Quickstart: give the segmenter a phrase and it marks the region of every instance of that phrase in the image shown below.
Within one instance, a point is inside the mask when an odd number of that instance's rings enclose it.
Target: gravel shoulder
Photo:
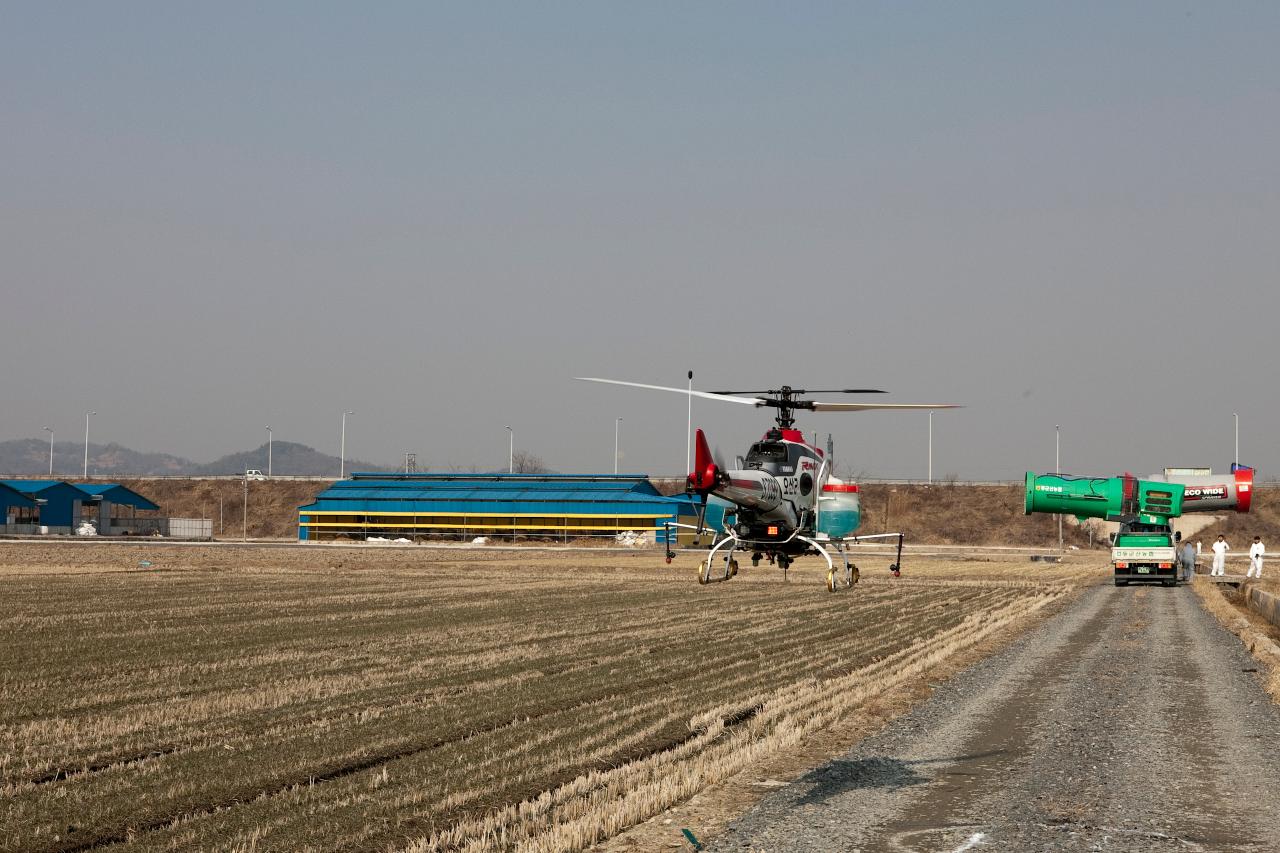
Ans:
[[[997,655],[949,681],[920,706],[850,752],[769,795],[706,849],[710,851],[753,851],[1164,850],[1265,851],[1280,849],[1280,769],[1270,758],[1270,746],[1280,740],[1280,714],[1258,683],[1257,665],[1232,635],[1217,624],[1188,588],[1098,586]]]

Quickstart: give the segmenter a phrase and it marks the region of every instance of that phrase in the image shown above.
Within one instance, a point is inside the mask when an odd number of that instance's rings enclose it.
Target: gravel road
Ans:
[[[1205,611],[1190,588],[1090,588],[1074,603],[1002,652],[942,685],[927,702],[854,750],[771,794],[706,849],[710,851],[929,851],[935,853],[970,850],[1195,851],[1280,851],[1280,714],[1257,682],[1254,659]]]

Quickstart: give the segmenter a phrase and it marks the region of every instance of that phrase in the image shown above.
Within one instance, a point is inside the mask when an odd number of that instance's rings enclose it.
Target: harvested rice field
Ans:
[[[575,851],[603,842],[759,765],[835,737],[878,708],[1026,626],[1081,586],[1103,577],[1105,556],[1070,562],[904,560],[904,578],[888,578],[882,557],[863,560],[864,580],[850,592],[827,593],[817,559],[800,560],[785,583],[777,569],[748,567],[730,583],[699,587],[692,553],[666,567],[659,551],[534,551],[63,544],[0,543],[0,576],[6,606],[0,617],[0,849],[17,851],[146,850],[238,850]]]

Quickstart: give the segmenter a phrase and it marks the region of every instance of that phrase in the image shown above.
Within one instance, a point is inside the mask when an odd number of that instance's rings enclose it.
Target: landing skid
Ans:
[[[733,555],[736,550],[753,550],[755,545],[728,533],[714,542],[706,558],[699,566],[699,583],[703,585],[728,581],[738,573],[738,563]],[[828,547],[809,537],[795,536],[801,541],[805,542],[825,560],[827,565],[826,584],[828,591],[833,592],[852,588],[860,579],[860,570],[849,558],[843,542],[833,543],[842,565],[838,569]],[[784,580],[792,559],[783,555],[779,555],[779,564],[784,571]],[[723,551],[723,556],[717,563],[717,552]],[[759,552],[752,562],[758,564]]]
[[[705,560],[699,562],[698,581],[703,585],[728,581],[738,573],[739,566],[734,554],[738,551],[753,551],[752,565],[757,565],[763,554],[759,546],[786,544],[774,541],[762,542],[741,539],[731,529],[714,534],[715,538]],[[797,539],[803,542],[824,559],[827,565],[826,584],[828,590],[834,592],[852,588],[860,580],[860,569],[850,560],[845,540],[819,540],[795,533],[787,542]],[[898,540],[896,561],[888,567],[894,577],[900,576],[901,555],[904,536],[901,532],[854,537],[854,542],[864,539],[894,538]],[[776,561],[783,570],[785,579],[793,557],[779,553]],[[667,523],[667,543],[672,541],[671,528],[680,527],[702,531],[691,525]],[[666,561],[670,564],[676,555],[667,544]],[[832,548],[839,558],[839,566],[831,554]],[[770,562],[774,559],[771,553]]]

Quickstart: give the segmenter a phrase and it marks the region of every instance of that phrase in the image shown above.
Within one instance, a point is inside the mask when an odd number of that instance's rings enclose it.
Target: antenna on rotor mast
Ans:
[[[692,406],[692,387],[693,371],[688,369],[688,386],[687,407],[686,450],[686,458],[685,467],[687,471],[691,471],[693,462],[692,459],[692,420],[691,416]]]

